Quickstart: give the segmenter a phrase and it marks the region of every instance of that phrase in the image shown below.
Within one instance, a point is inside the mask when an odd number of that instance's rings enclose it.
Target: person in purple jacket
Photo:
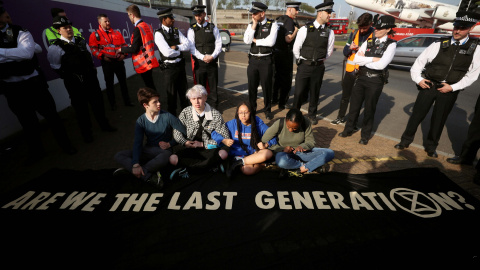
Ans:
[[[161,104],[159,100],[159,95],[155,90],[145,87],[138,90],[137,95],[139,103],[145,108],[146,112],[139,117],[136,122],[133,150],[126,150],[118,152],[113,158],[124,167],[115,171],[114,175],[120,173],[126,169],[136,177],[150,183],[159,188],[163,187],[163,182],[161,178],[160,170],[168,165],[170,156],[172,155],[172,149],[177,143],[173,137],[173,129],[177,130],[186,135],[186,129],[180,120],[175,116],[168,112],[161,110]],[[146,136],[146,142],[143,146],[144,136]]]
[[[257,173],[265,167],[265,162],[272,158],[273,154],[271,150],[266,148],[270,145],[276,145],[276,138],[274,138],[264,145],[261,141],[264,132],[269,128],[255,113],[250,104],[246,102],[242,102],[236,109],[235,118],[225,123],[232,139],[225,138],[220,134],[216,132],[212,132],[212,138],[216,141],[218,145],[223,144],[230,147],[229,156],[233,156],[234,159],[229,168],[226,169],[226,174],[229,179],[236,168],[240,168],[241,172],[246,175],[252,175]]]

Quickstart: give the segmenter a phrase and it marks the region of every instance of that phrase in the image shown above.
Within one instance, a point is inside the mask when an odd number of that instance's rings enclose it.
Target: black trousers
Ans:
[[[320,89],[322,84],[325,70],[325,65],[322,63],[321,65],[313,66],[304,64],[300,64],[297,68],[297,71],[295,81],[295,87],[294,100],[293,107],[299,109],[305,100],[308,92],[309,96],[310,95],[308,111],[308,117],[316,117],[317,111],[317,107],[320,93]]]
[[[213,61],[210,63],[206,63],[203,61],[195,59],[194,66],[195,77],[198,84],[202,85],[206,87],[208,81],[210,92],[208,96],[207,103],[217,109],[219,104],[217,88],[218,84],[218,61]]]
[[[105,109],[103,97],[97,77],[97,72],[93,69],[85,75],[79,76],[70,73],[64,75],[64,83],[71,100],[71,104],[75,111],[77,120],[83,137],[90,137],[92,134],[92,124],[90,116],[89,107],[90,105],[94,116],[100,127],[103,129],[109,126],[108,120],[105,115]]]
[[[472,121],[469,126],[466,140],[463,144],[462,149],[460,156],[465,162],[471,164],[476,157],[477,153],[480,148],[480,94],[475,105],[475,112]],[[480,169],[480,161],[477,164],[477,170]]]
[[[40,123],[36,113],[37,112],[46,119],[57,143],[63,149],[68,149],[71,145],[64,126],[60,117],[56,109],[56,105],[54,100],[47,88],[44,80],[41,79],[41,76],[36,76],[27,80],[13,83],[5,83],[1,85],[4,91],[8,106],[18,119],[23,129],[23,136],[25,137],[29,152],[32,155],[43,153],[45,150],[41,141]]]
[[[272,56],[271,56],[259,57],[261,58],[254,57],[250,57],[248,68],[247,66],[248,86],[249,101],[252,107],[253,106],[256,111],[257,108],[257,102],[258,86],[261,85],[264,99],[264,108],[266,112],[271,112],[272,88],[273,69],[272,62]]]
[[[340,103],[339,111],[338,116],[339,117],[336,117],[341,119],[345,117],[350,100],[352,91],[356,78],[355,72],[345,72],[344,79],[343,77],[342,84],[342,95]]]
[[[181,60],[180,62],[173,64],[167,64],[167,68],[161,70],[160,75],[160,90],[167,98],[167,111],[176,116],[177,116],[177,95],[180,102],[181,110],[189,105],[189,102],[186,97],[187,83],[185,67],[185,60]]]
[[[274,64],[275,68],[274,75],[274,81],[272,99],[274,102],[278,101],[279,106],[283,106],[287,103],[292,84],[293,70],[293,63],[294,59],[293,52],[288,50],[286,51],[275,51],[273,55],[274,55]]]
[[[116,104],[114,88],[114,77],[116,74],[120,87],[123,101],[125,105],[130,104],[131,102],[128,92],[126,77],[126,72],[125,68],[124,61],[117,61],[113,60],[110,62],[102,60],[101,63],[105,81],[106,85],[106,91],[109,103],[112,107]]]
[[[401,138],[401,143],[407,145],[412,143],[418,127],[429,111],[433,104],[433,111],[430,124],[430,128],[426,139],[425,139],[423,144],[426,151],[434,151],[438,145],[438,143],[448,116],[454,105],[458,95],[459,91],[457,91],[446,93],[442,93],[435,89],[422,89],[424,90],[419,90],[413,109],[412,115],[410,117],[405,130]]]
[[[220,164],[222,160],[221,159],[218,153],[222,148],[228,152],[230,148],[224,146],[220,148],[211,149],[199,148],[188,148],[184,147],[179,150],[175,153],[178,157],[178,166],[187,168],[189,172],[194,173],[201,173]]]
[[[358,120],[359,115],[362,107],[362,103],[364,103],[364,114],[361,132],[361,138],[368,140],[370,139],[374,121],[374,116],[376,111],[376,107],[384,86],[384,81],[382,77],[376,77],[370,78],[361,75],[356,80],[352,90],[350,102],[350,108],[344,131],[346,133],[352,133]]]
[[[153,78],[153,69],[151,69],[143,73],[140,73],[142,79],[143,79],[145,86],[154,90],[156,90],[156,89]]]

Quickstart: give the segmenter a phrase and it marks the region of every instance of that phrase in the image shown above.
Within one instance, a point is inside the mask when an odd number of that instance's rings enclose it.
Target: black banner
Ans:
[[[229,180],[221,172],[198,175],[186,180],[167,183],[164,189],[158,190],[130,176],[113,177],[111,169],[92,171],[53,170],[2,197],[0,201],[2,264],[22,269],[28,267],[105,269],[174,269],[197,268],[227,269],[274,268],[344,269],[354,267],[374,269],[431,269],[435,267],[459,269],[479,269],[480,253],[480,202],[463,190],[435,168],[421,168],[362,175],[351,175],[342,173],[312,174],[299,178],[277,179],[278,171],[267,170],[250,177],[238,175]]]

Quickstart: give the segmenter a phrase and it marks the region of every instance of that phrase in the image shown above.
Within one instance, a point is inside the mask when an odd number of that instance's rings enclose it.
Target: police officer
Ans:
[[[51,26],[50,26],[43,31],[45,35],[45,37],[49,45],[52,45],[54,41],[60,37],[57,30]],[[67,17],[66,13],[63,9],[59,8],[52,8],[51,11],[51,15],[53,19],[57,16],[63,16]],[[78,36],[80,37],[82,36],[79,30],[76,28],[72,26],[74,36]]]
[[[94,116],[103,131],[113,132],[117,130],[110,125],[105,115],[105,111],[103,97],[97,77],[97,72],[90,52],[85,40],[81,37],[74,37],[72,28],[71,27],[72,23],[64,16],[58,16],[53,19],[53,27],[60,33],[61,37],[54,42],[48,49],[48,53],[47,57],[52,68],[64,79],[64,83],[70,97],[72,106],[75,111],[77,119],[84,141],[88,143],[93,141],[92,124],[90,119],[89,106],[90,104]]]
[[[269,8],[265,4],[258,2],[252,2],[252,6],[249,12],[252,13],[252,22],[248,25],[244,35],[244,42],[251,45],[249,53],[249,63],[247,68],[249,101],[256,111],[258,87],[261,83],[264,100],[265,119],[269,120],[273,119],[273,115],[271,111],[273,67],[272,58],[273,47],[275,43],[277,35],[278,27],[277,23],[273,20],[267,19],[264,12]]]
[[[68,137],[63,123],[56,110],[55,102],[43,80],[36,69],[37,67],[36,57],[34,53],[35,49],[35,43],[30,32],[20,26],[11,23],[11,18],[6,10],[0,1],[0,88],[6,99],[9,107],[16,116],[23,128],[23,132],[29,151],[26,164],[30,164],[42,158],[46,153],[41,141],[41,133],[39,120],[36,114],[37,111],[47,120],[50,127],[57,142],[64,152],[71,154],[78,152],[72,145]]]
[[[357,30],[350,34],[349,38],[343,50],[343,54],[347,59],[345,69],[345,73],[342,82],[342,93],[338,115],[336,119],[330,122],[333,125],[338,125],[346,122],[345,114],[346,114],[349,103],[352,90],[360,66],[353,63],[356,53],[365,40],[372,38],[374,30],[372,26],[373,22],[373,16],[367,12],[358,17],[357,22],[358,30]],[[356,123],[354,123],[355,128],[356,130]]]
[[[111,28],[109,19],[106,14],[99,14],[97,18],[99,25],[99,29],[91,33],[89,40],[89,45],[93,56],[101,60],[102,69],[104,74],[104,78],[106,83],[106,93],[112,110],[116,110],[117,107],[115,99],[114,86],[114,75],[116,75],[119,82],[122,96],[125,106],[134,106],[131,101],[128,92],[126,77],[126,73],[124,61],[125,55],[121,53],[117,53],[117,50],[127,46],[123,37],[120,32]]]
[[[137,74],[140,74],[144,82],[145,86],[155,90],[155,85],[153,79],[153,68],[160,66],[155,56],[153,31],[152,27],[141,19],[140,9],[136,5],[132,4],[126,8],[127,13],[131,23],[135,25],[135,28],[132,34],[130,46],[118,49],[117,52],[125,54],[132,54],[132,59],[134,68]]]
[[[297,16],[301,2],[286,2],[286,14],[277,18],[278,32],[274,48],[274,63],[275,65],[272,104],[278,104],[279,109],[285,109],[285,105],[288,99],[292,83],[293,65],[294,58],[292,50],[295,38],[297,34],[299,26],[294,20]]]
[[[443,38],[433,43],[421,53],[410,70],[412,79],[416,83],[419,90],[412,112],[399,144],[395,145],[396,149],[408,148],[413,141],[417,129],[434,103],[429,132],[423,143],[427,155],[431,157],[438,157],[436,149],[447,118],[454,105],[460,91],[471,85],[478,78],[480,71],[480,56],[477,39],[469,37],[469,33],[473,29],[480,18],[480,14],[469,11],[457,11],[454,23],[454,28],[451,36]]]
[[[350,107],[346,124],[343,132],[339,133],[339,137],[347,137],[352,135],[354,131],[363,102],[364,104],[364,114],[362,127],[360,144],[367,145],[372,132],[376,107],[384,86],[388,80],[388,64],[392,61],[396,48],[396,41],[387,37],[394,34],[393,29],[395,26],[395,18],[391,16],[381,16],[375,23],[374,37],[364,42],[356,54],[353,63],[360,65],[359,69],[358,76],[353,87],[350,103]]]
[[[158,11],[157,14],[162,24],[161,28],[155,31],[155,43],[159,49],[160,52],[161,62],[160,80],[161,90],[166,92],[167,100],[167,111],[174,115],[177,115],[177,94],[182,109],[188,106],[189,104],[186,97],[187,83],[185,67],[185,59],[183,56],[182,52],[186,51],[190,51],[190,44],[187,38],[181,33],[177,27],[174,27],[174,16],[172,13],[172,8],[165,8]]]
[[[218,57],[222,50],[222,42],[218,28],[213,24],[205,21],[206,13],[205,11],[206,5],[196,5],[191,8],[195,17],[196,23],[192,24],[187,33],[187,37],[190,43],[190,50],[194,63],[194,74],[196,83],[200,84],[209,89],[209,93],[207,103],[209,104],[218,110],[219,103],[217,90],[218,80]]]
[[[334,47],[334,32],[327,24],[333,11],[334,2],[326,2],[316,6],[317,15],[314,21],[308,23],[299,30],[293,48],[293,52],[297,61],[297,71],[295,81],[295,90],[293,108],[300,109],[304,100],[308,92],[310,96],[308,111],[308,117],[313,126],[319,122],[316,117],[317,111],[317,106],[325,69],[324,61],[332,54]]]

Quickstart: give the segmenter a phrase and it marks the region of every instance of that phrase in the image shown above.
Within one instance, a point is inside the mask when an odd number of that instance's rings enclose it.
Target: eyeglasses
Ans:
[[[238,115],[246,115],[250,114],[250,112],[238,112]]]

